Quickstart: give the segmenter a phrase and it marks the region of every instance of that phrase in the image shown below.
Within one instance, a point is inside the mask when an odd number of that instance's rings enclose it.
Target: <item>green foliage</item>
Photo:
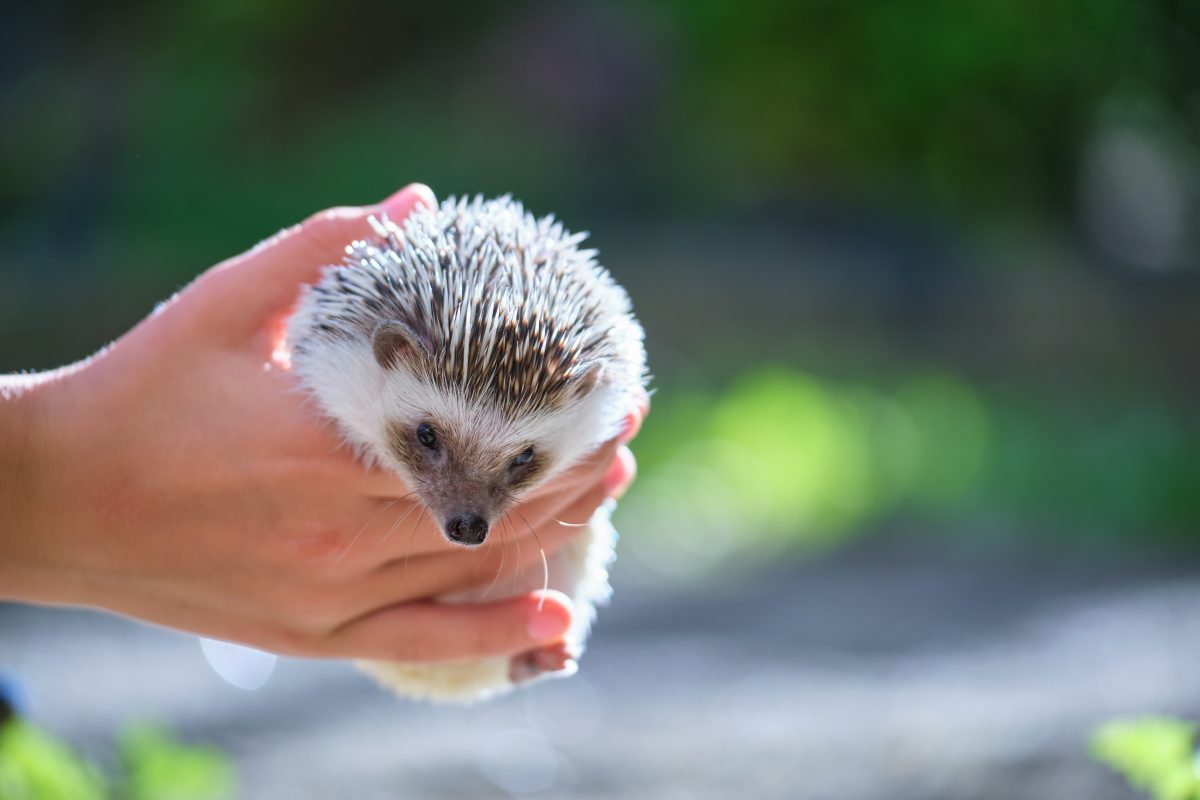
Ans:
[[[893,185],[945,204],[967,203],[987,207],[1051,208],[1069,203],[1075,159],[1095,121],[1098,108],[1118,85],[1182,109],[1190,88],[1172,76],[1173,58],[1182,64],[1182,48],[1175,50],[1171,3],[1124,0],[987,0],[983,2],[878,0],[849,4],[828,0],[731,4],[715,0],[677,0],[659,7],[663,27],[674,30],[684,56],[680,73],[688,76],[665,110],[678,133],[699,119],[688,134],[675,137],[689,164],[705,164],[737,183],[815,181],[872,192]]]
[[[660,539],[671,553],[695,555],[697,568],[720,565],[734,551],[769,555],[780,546],[821,547],[841,540],[890,515],[904,514],[970,524],[971,519],[1005,517],[1020,529],[1126,533],[1144,541],[1156,532],[1186,531],[1200,523],[1200,435],[1181,414],[1145,401],[1103,410],[990,395],[945,372],[919,374],[882,387],[823,378],[779,366],[752,370],[720,392],[677,386],[658,394],[652,418],[636,444],[642,474],[621,512],[642,537]],[[687,558],[675,559],[682,570]]]
[[[1200,800],[1200,772],[1197,768],[1195,745],[1196,725],[1170,718],[1146,717],[1141,719],[1110,722],[1097,731],[1092,740],[1092,753],[1127,778],[1132,786],[1147,792],[1157,800]]]
[[[64,745],[24,722],[12,721],[0,727],[0,798],[7,800],[104,800],[108,796],[102,779],[94,767],[80,760]]]
[[[95,765],[81,759],[62,743],[22,721],[12,721],[0,727],[0,797],[4,800],[225,800],[234,796],[234,782],[231,768],[226,758],[214,749],[181,746],[160,728],[135,727],[122,735],[119,748],[123,775],[107,782]]]
[[[819,185],[844,194],[916,196],[956,210],[962,205],[1060,214],[1071,211],[1078,158],[1109,96],[1117,90],[1158,108],[1186,129],[1195,13],[1168,0],[991,0],[980,2],[879,0],[850,4],[819,0],[741,4],[679,0],[555,14],[554,4],[528,2],[433,13],[408,5],[351,1],[332,14],[311,0],[288,3],[182,3],[121,6],[64,42],[57,28],[29,33],[51,37],[0,96],[0,207],[15,208],[13,232],[55,220],[36,216],[74,192],[105,192],[88,220],[72,219],[72,231],[116,267],[177,270],[180,280],[228,253],[230,239],[251,243],[265,231],[329,204],[381,197],[407,179],[423,179],[441,192],[508,191],[569,214],[572,203],[622,206],[633,196],[684,208],[693,198],[721,204],[736,195],[770,197]],[[177,266],[163,254],[194,253],[195,263]],[[346,42],[353,42],[354,58],[342,57]]]
[[[234,781],[231,768],[223,754],[214,748],[185,747],[177,743],[164,731],[156,727],[145,726],[130,729],[122,735],[120,743],[121,760],[125,768],[128,800],[216,800],[233,796]]]

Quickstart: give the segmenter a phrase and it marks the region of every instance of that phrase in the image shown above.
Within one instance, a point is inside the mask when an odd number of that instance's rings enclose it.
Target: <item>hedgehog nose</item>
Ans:
[[[446,525],[446,534],[453,541],[466,545],[473,546],[481,544],[486,538],[489,528],[488,522],[477,514],[467,513],[452,518]]]

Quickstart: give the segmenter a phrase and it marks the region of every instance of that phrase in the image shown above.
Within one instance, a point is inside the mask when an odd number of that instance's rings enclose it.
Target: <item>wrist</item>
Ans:
[[[0,508],[4,509],[3,520],[0,524],[0,597],[11,599],[20,592],[25,581],[25,565],[28,561],[27,546],[31,537],[36,535],[32,530],[36,477],[39,472],[37,446],[42,388],[46,378],[43,374],[0,376]]]
[[[56,528],[53,518],[55,504],[49,500],[49,482],[54,473],[51,437],[55,429],[54,414],[57,394],[65,390],[64,378],[69,369],[43,373],[0,376],[0,534],[0,599],[53,601],[54,597],[48,576],[53,574],[54,532]]]

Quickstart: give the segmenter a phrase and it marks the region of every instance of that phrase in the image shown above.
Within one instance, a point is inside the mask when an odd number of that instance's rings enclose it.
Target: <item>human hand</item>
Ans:
[[[449,547],[395,474],[363,468],[342,445],[331,423],[319,418],[277,356],[286,318],[302,284],[315,282],[323,265],[340,262],[346,243],[369,234],[368,215],[383,213],[400,220],[418,203],[434,203],[429,189],[414,184],[376,206],[328,210],[211,269],[106,350],[74,368],[0,384],[0,502],[9,512],[0,536],[0,596],[22,601],[93,606],[209,636],[289,654],[413,661],[509,655],[558,639],[570,623],[571,605],[560,593],[529,593],[490,603],[457,606],[434,603],[427,598],[496,581],[540,565],[539,547],[553,552],[575,529],[559,523],[583,523],[606,497],[618,495],[633,477],[633,459],[622,443],[611,442],[520,505],[502,526],[509,532],[478,553]],[[627,438],[636,432],[642,413],[630,416]]]

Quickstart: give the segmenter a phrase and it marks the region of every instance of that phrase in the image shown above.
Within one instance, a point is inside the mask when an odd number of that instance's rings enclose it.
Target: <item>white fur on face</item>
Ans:
[[[430,385],[405,367],[385,369],[377,363],[370,344],[363,340],[343,340],[326,345],[298,360],[293,367],[324,408],[340,425],[343,436],[363,460],[393,469],[413,483],[406,467],[389,450],[389,427],[394,424],[412,428],[433,418],[453,428],[461,438],[480,443],[485,451],[516,454],[531,444],[545,465],[542,481],[574,464],[601,443],[619,433],[626,403],[622,393],[601,378],[592,393],[556,409],[542,410],[520,418],[510,418],[485,401],[470,399],[455,391]]]

